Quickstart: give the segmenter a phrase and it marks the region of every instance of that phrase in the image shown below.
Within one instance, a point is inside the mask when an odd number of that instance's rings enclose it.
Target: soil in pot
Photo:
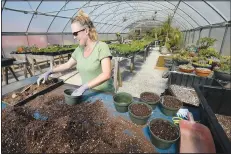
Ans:
[[[133,114],[137,116],[148,116],[152,111],[144,104],[135,104],[131,105],[130,109]]]
[[[170,123],[162,120],[160,119],[157,120],[153,123],[151,123],[150,128],[150,129],[154,135],[156,135],[158,138],[169,141],[177,139],[179,135],[179,129],[178,131],[177,127],[170,125]]]
[[[141,97],[142,101],[149,102],[155,102],[159,100],[160,98],[157,94],[149,92],[145,92],[143,93],[142,93],[140,97]]]
[[[181,102],[177,99],[171,96],[164,96],[164,100],[163,104],[168,107],[176,109],[180,109],[181,105],[182,107],[182,102]]]

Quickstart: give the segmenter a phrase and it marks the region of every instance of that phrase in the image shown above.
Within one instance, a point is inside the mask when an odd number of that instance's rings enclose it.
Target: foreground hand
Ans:
[[[71,95],[72,96],[80,96],[88,89],[89,89],[88,85],[86,84],[83,85],[79,88],[74,91]]]
[[[43,80],[42,84],[43,83],[45,83],[45,80],[46,82],[50,74],[52,74],[52,71],[50,70],[41,75],[39,77],[37,80],[37,85],[39,86],[40,85],[40,81]]]

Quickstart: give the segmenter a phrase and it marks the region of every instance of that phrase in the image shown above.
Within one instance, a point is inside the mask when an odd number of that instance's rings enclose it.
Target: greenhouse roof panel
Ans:
[[[63,1],[9,1],[11,0],[2,3],[3,6],[2,17],[3,32],[42,32],[40,33],[48,32],[71,32],[70,19],[76,15],[79,9],[81,9],[90,16],[94,23],[101,31],[108,32],[127,29],[128,26],[142,19],[146,19],[153,20],[153,19],[166,20],[169,15],[173,15],[174,26],[181,27],[181,30],[190,29],[230,21],[230,1],[169,1],[171,0],[163,1],[91,1],[93,0],[85,1],[73,1],[69,0]],[[16,19],[19,19],[20,23],[18,24],[14,24]],[[174,11],[177,7],[177,9],[174,15]]]

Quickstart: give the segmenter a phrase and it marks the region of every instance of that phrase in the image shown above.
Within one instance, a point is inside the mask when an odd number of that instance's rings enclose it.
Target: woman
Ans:
[[[81,77],[83,85],[72,93],[72,96],[79,96],[83,94],[85,90],[92,88],[98,90],[109,92],[114,92],[113,81],[111,77],[111,59],[112,57],[109,48],[107,44],[103,42],[97,41],[97,33],[95,28],[92,22],[87,14],[83,13],[83,11],[79,11],[78,15],[72,19],[71,27],[74,38],[79,42],[79,46],[76,48],[68,62],[64,63],[41,75],[37,81],[38,85],[43,78],[43,83],[45,82],[50,74],[59,72],[67,70],[75,65]]]

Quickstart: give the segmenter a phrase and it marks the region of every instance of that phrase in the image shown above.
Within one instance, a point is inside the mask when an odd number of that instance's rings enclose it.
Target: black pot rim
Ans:
[[[122,106],[120,107],[124,106],[128,106],[133,102],[133,98],[131,94],[124,92],[118,92],[120,93],[116,93],[113,97],[113,103],[118,106]],[[130,98],[129,102],[127,102],[119,103],[115,101],[115,98],[120,96],[121,95],[128,95],[126,96]]]
[[[178,127],[169,121],[165,119],[161,118],[157,118],[150,120],[150,122],[148,123],[148,127],[150,132],[152,136],[160,140],[161,141],[169,143],[172,143],[176,141],[180,138],[180,131]],[[160,138],[153,134],[153,132],[152,132],[150,127],[152,126],[150,126],[153,121],[155,121],[156,120],[160,120],[165,121],[169,123],[173,126],[177,128],[178,132],[178,137],[176,139],[172,140],[165,140]]]
[[[167,97],[171,97],[178,100],[180,102],[181,102],[181,107],[179,108],[172,108],[164,105],[163,102],[165,100],[163,100],[165,96],[163,96],[162,95],[160,104],[167,109],[175,111],[180,109],[183,105],[183,102],[181,101],[177,98],[174,96],[169,96]]]
[[[73,99],[77,99],[81,97],[82,96],[72,96],[66,93],[68,92],[72,92],[76,89],[65,89],[64,92],[65,97],[72,98]]]
[[[145,103],[141,102],[135,102],[131,103],[128,107],[128,110],[130,114],[134,117],[138,119],[144,119],[151,116],[152,114],[152,110],[153,110],[151,106]],[[130,107],[135,104],[143,104],[148,107],[151,111],[149,115],[145,116],[138,116],[132,113]]]
[[[143,102],[153,105],[157,104],[161,101],[161,97],[156,93],[152,92],[142,92],[140,95],[140,101]],[[144,94],[145,93],[149,93],[159,96],[159,100],[154,102],[155,101],[145,101],[141,98],[142,94]]]

